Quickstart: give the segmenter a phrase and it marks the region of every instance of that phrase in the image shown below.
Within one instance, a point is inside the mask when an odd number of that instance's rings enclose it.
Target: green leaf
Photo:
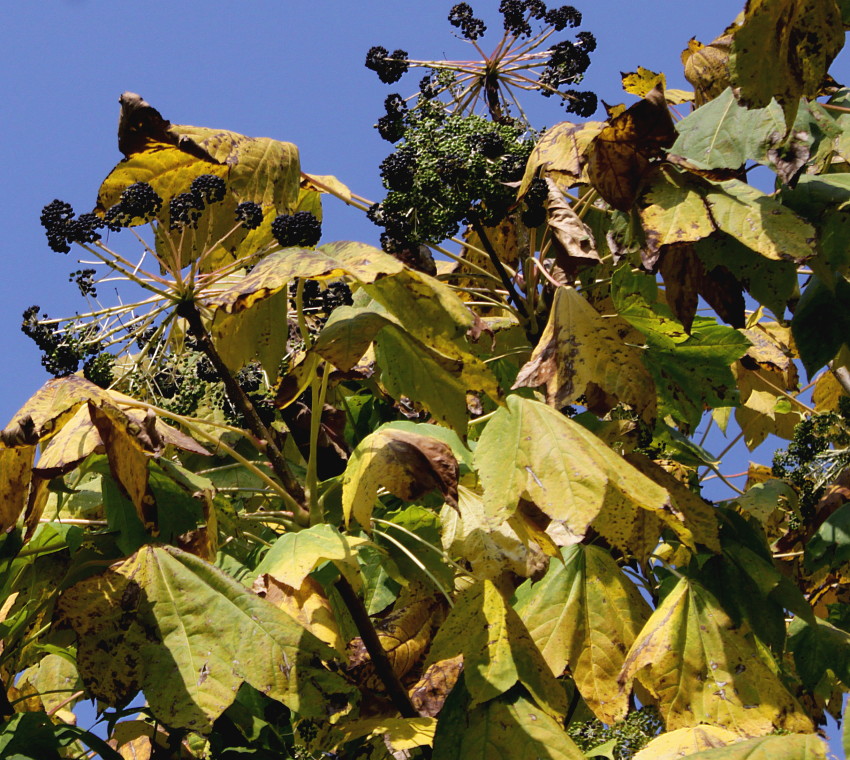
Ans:
[[[565,732],[559,722],[540,709],[517,688],[510,694],[469,709],[464,701],[450,698],[441,714],[434,740],[433,760],[516,760],[520,758],[536,758],[540,760],[584,760],[584,755]]]
[[[776,199],[739,180],[731,180],[721,183],[711,183],[703,193],[717,227],[760,255],[772,260],[801,262],[815,255],[816,232],[813,227]]]
[[[323,358],[344,372],[351,370],[366,352],[378,333],[387,325],[401,325],[392,315],[370,308],[345,306],[341,306],[333,310],[327,322],[317,337],[312,349]]]
[[[731,236],[720,232],[695,243],[694,250],[708,272],[719,266],[725,267],[757,301],[765,306],[780,318],[784,315],[786,303],[792,295],[797,284],[797,266],[791,261],[777,261],[763,257]]]
[[[431,664],[462,654],[464,659],[464,680],[472,698],[472,707],[489,701],[509,691],[518,683],[522,683],[548,715],[562,719],[567,709],[565,692],[554,676],[519,616],[505,601],[495,585],[485,579],[469,587],[458,596],[454,607],[434,638],[423,671]]]
[[[321,659],[333,659],[333,651],[289,616],[203,560],[172,547],[146,547],[123,562],[68,589],[60,601],[62,612],[77,633],[80,671],[91,693],[105,699],[131,698],[141,686],[154,714],[167,718],[171,726],[205,733],[234,699],[241,683],[248,683],[305,717],[324,717],[348,708],[353,688],[322,666]]]
[[[49,717],[45,713],[37,712],[23,712],[14,715],[0,727],[0,758],[11,760],[16,757],[25,760],[60,760],[59,749],[60,745]]]
[[[298,531],[285,533],[275,541],[254,572],[258,576],[266,572],[283,583],[296,589],[300,588],[304,579],[320,564],[328,560],[357,569],[357,552],[360,547],[369,544],[366,539],[341,534],[338,530],[327,524],[320,524]]]
[[[795,666],[803,684],[808,690],[814,690],[829,670],[844,683],[845,687],[850,687],[850,633],[834,626],[822,619],[811,619],[808,623],[798,618],[792,622],[789,629],[788,648],[793,654]]]
[[[628,693],[620,690],[617,681],[626,653],[649,617],[651,610],[635,585],[625,576],[609,553],[595,546],[575,545],[561,550],[563,562],[551,561],[547,574],[538,582],[527,581],[518,588],[514,607],[555,675],[560,676],[567,665],[584,700],[600,720],[608,725],[623,719],[628,709]]]
[[[789,731],[812,731],[811,721],[771,668],[762,659],[745,627],[735,625],[711,594],[693,581],[682,578],[656,609],[629,651],[619,681],[626,688],[637,675],[641,682],[659,701],[659,706],[668,731],[704,722],[733,730],[745,736],[757,736],[779,728]]]
[[[675,124],[679,136],[669,152],[685,158],[692,164],[700,169],[736,169],[742,166],[749,160],[763,162],[767,161],[767,151],[783,138],[786,130],[785,119],[782,109],[773,99],[765,108],[747,108],[741,105],[735,97],[732,88],[728,89]]]
[[[803,364],[809,377],[813,376],[817,371],[831,361],[842,347],[848,344],[850,333],[850,284],[842,277],[836,278],[835,287],[831,288],[814,276],[803,292],[791,323],[792,333]]]
[[[808,571],[813,572],[822,568],[833,569],[850,560],[850,503],[845,503],[829,516],[821,525],[805,546],[805,564]]]
[[[544,404],[512,395],[507,398],[507,408],[499,409],[483,430],[473,457],[484,489],[484,504],[492,524],[496,525],[513,515],[520,498],[529,498],[549,517],[563,522],[570,531],[581,537],[604,508],[608,508],[619,534],[631,534],[631,516],[624,506],[661,513],[668,507],[668,493],[629,464],[584,427]]]
[[[840,10],[833,0],[750,0],[745,9],[743,21],[734,32],[729,60],[729,68],[733,86],[740,88],[739,96],[743,104],[749,107],[766,107],[775,96],[783,108],[787,125],[793,124],[801,96],[812,99],[817,96],[831,63],[844,45],[844,34]]]

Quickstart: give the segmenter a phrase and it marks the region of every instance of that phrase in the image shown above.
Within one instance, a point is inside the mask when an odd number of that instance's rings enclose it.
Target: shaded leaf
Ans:
[[[428,667],[417,682],[409,691],[412,704],[420,715],[433,717],[439,714],[447,697],[457,682],[463,669],[463,654],[444,661],[435,662]]]
[[[366,437],[352,452],[342,482],[343,493],[342,500],[346,523],[353,517],[367,530],[371,529],[371,514],[380,486],[406,501],[413,501],[433,490],[438,490],[448,504],[457,505],[458,464],[448,445],[434,438],[392,428],[385,428]]]
[[[750,0],[745,9],[743,21],[734,33],[729,61],[732,83],[739,89],[741,102],[750,107],[765,107],[774,96],[782,106],[788,126],[793,123],[801,96],[812,99],[817,96],[831,63],[844,44],[844,33],[839,8],[830,0]]]
[[[400,327],[400,323],[391,315],[368,308],[345,306],[335,308],[314,343],[313,350],[336,367],[344,372],[351,370],[366,352],[380,330],[388,324],[394,324]]]
[[[695,89],[695,106],[700,107],[719,95],[728,87],[730,80],[728,63],[732,37],[728,33],[724,33],[707,45],[703,45],[694,38],[690,40],[688,46],[681,54],[685,78]]]
[[[744,736],[757,736],[780,728],[790,731],[812,731],[811,722],[774,672],[761,658],[745,627],[736,626],[721,608],[716,599],[698,584],[683,578],[655,610],[628,654],[619,681],[627,687],[635,676],[640,676],[641,682],[659,701],[659,706],[668,731],[704,722],[732,730]]]
[[[440,626],[429,651],[425,666],[463,654],[464,681],[472,698],[472,706],[487,702],[510,690],[516,683],[522,683],[546,713],[561,719],[566,711],[566,696],[518,615],[507,603],[493,584],[485,580],[476,583],[461,593],[444,623]]]
[[[0,446],[0,532],[5,533],[17,523],[18,519],[27,506],[32,476],[33,462],[36,449],[35,445],[12,447]]]
[[[810,378],[818,370],[832,360],[841,348],[847,345],[850,331],[850,284],[842,277],[837,278],[833,289],[817,277],[813,277],[804,291],[795,311],[791,325],[793,337],[803,364]]]
[[[641,361],[640,351],[626,342],[622,323],[601,317],[591,305],[572,287],[562,287],[556,291],[547,324],[529,360],[519,372],[513,388],[546,385],[547,402],[558,409],[589,394],[589,385],[598,386],[618,402],[629,404],[646,420],[652,419],[656,409],[651,377]]]
[[[655,88],[642,100],[611,120],[608,126],[595,137],[588,149],[587,168],[590,181],[603,198],[614,208],[625,211],[629,210],[635,201],[650,166],[651,159],[657,158],[676,140],[673,123],[660,88]]]
[[[636,587],[622,572],[608,552],[593,546],[576,545],[562,550],[563,562],[552,562],[544,578],[533,584],[528,581],[518,588],[514,608],[524,622],[555,676],[560,676],[567,666],[581,694],[598,719],[608,724],[623,720],[628,709],[629,695],[620,689],[616,680],[625,659],[625,655],[650,615],[651,610]]]

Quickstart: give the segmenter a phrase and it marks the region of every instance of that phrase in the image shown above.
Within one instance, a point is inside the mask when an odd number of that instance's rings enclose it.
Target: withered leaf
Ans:
[[[410,689],[409,693],[412,703],[420,715],[433,717],[438,715],[448,695],[454,687],[463,669],[463,655],[458,655],[452,658],[433,663],[423,674],[417,683]]]

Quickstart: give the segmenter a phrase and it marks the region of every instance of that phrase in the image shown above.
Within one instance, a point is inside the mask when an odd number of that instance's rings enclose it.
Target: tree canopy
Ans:
[[[71,273],[87,306],[66,319],[27,308],[22,325],[52,376],[0,433],[0,758],[465,758],[675,758],[804,760],[827,756],[820,730],[850,690],[850,491],[850,92],[828,74],[850,24],[845,0],[752,0],[717,40],[690,42],[681,59],[693,91],[667,89],[665,75],[640,68],[621,77],[627,103],[606,106],[606,121],[589,121],[597,96],[578,88],[596,45],[578,10],[531,0],[503,0],[493,52],[484,53],[485,26],[466,2],[453,6],[447,20],[471,45],[468,61],[420,60],[376,45],[365,62],[390,86],[418,67],[423,75],[413,95],[387,94],[377,128],[393,149],[379,167],[387,195],[367,201],[337,177],[305,172],[295,144],[219,129],[174,124],[138,94],[123,93],[117,143],[123,158],[105,177],[86,213],[55,199],[41,213],[49,248],[61,255],[75,250],[87,267]],[[769,465],[752,464],[741,488],[705,445],[709,426],[755,450],[771,435],[785,441]],[[359,208],[382,229],[381,246],[323,239],[321,219],[333,200]],[[538,132],[522,106],[534,91],[564,106],[568,119]],[[71,709],[83,699],[96,699],[105,729],[99,736],[77,726]],[[727,483],[729,499],[709,501],[701,493],[707,475]],[[103,283],[119,284],[114,302],[97,297]]]

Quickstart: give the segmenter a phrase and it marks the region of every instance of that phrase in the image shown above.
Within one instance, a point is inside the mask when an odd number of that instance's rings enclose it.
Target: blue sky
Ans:
[[[47,378],[34,345],[19,330],[20,314],[35,303],[54,316],[69,314],[85,306],[67,275],[79,267],[73,253],[66,256],[49,251],[38,219],[41,208],[55,197],[68,201],[80,212],[92,208],[100,182],[120,158],[117,146],[118,95],[128,89],[139,93],[174,123],[224,128],[255,136],[268,136],[298,144],[304,170],[337,176],[359,194],[379,201],[382,195],[377,165],[392,150],[373,127],[387,93],[412,93],[419,78],[414,72],[394,86],[383,85],[363,64],[366,51],[373,45],[406,49],[413,58],[468,58],[468,45],[452,36],[446,17],[452,1],[324,0],[168,0],[44,0],[5,4],[2,21],[0,100],[4,117],[0,142],[2,250],[0,263],[0,351],[7,369],[0,376],[0,428]],[[633,100],[620,89],[620,73],[641,66],[667,73],[668,86],[690,89],[683,77],[680,53],[692,36],[706,43],[718,35],[743,7],[743,0],[684,1],[680,0],[578,0],[574,3],[585,17],[581,28],[594,32],[599,44],[584,84],[609,103]],[[325,204],[324,240],[354,239],[377,244],[378,230],[359,213],[331,200]],[[553,100],[529,94],[530,113],[537,127],[550,125],[568,118]],[[473,9],[489,23],[484,48],[494,45],[500,28],[497,0],[472,0]],[[832,68],[836,80],[850,80],[846,52]],[[100,295],[109,303],[109,292],[102,288]],[[745,469],[747,456],[743,451],[740,469]]]

